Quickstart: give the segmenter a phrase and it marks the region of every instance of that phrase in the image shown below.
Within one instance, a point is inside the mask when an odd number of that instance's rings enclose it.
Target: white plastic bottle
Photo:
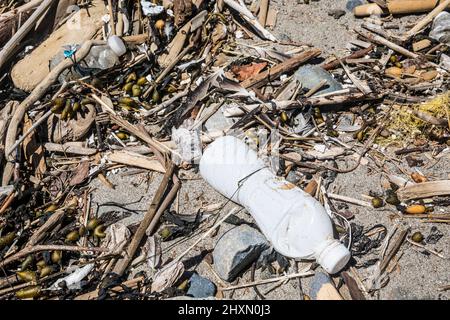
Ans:
[[[333,237],[332,223],[323,206],[311,196],[284,179],[273,174],[258,157],[256,152],[251,149],[242,141],[232,136],[226,136],[217,139],[207,147],[200,161],[200,173],[206,181],[222,194],[245,207],[252,215],[261,230],[279,253],[291,258],[314,259],[329,273],[333,274],[339,271],[346,265],[350,258],[350,253],[344,245]]]

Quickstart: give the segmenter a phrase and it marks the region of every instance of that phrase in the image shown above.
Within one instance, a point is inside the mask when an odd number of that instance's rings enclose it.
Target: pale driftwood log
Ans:
[[[18,130],[26,111],[37,101],[43,96],[51,85],[56,82],[61,72],[73,65],[73,61],[70,59],[65,59],[56,66],[45,78],[30,94],[16,109],[9,125],[5,142],[5,150],[10,150],[13,145],[14,145]],[[88,53],[93,45],[102,45],[106,43],[103,41],[91,40],[84,43],[80,49],[75,53],[75,61],[81,61]],[[12,168],[7,170],[5,168],[2,185],[7,185],[12,176]],[[6,159],[11,160],[15,157],[11,155]]]
[[[47,151],[78,155],[83,155],[88,156],[96,154],[98,150],[94,148],[89,148],[83,147],[81,142],[69,142],[62,144],[50,143],[46,143],[44,146]]]
[[[113,152],[106,154],[106,158],[111,161],[114,162],[127,165],[155,171],[165,173],[165,169],[159,161],[139,154],[128,151],[113,151]]]
[[[23,39],[33,27],[39,19],[56,0],[44,0],[36,10],[30,17],[14,35],[5,45],[0,52],[0,70],[4,66],[5,62],[9,59],[14,52],[17,47]]]
[[[439,181],[433,181],[420,183],[404,187],[399,189],[397,193],[399,199],[403,201],[408,200],[414,199],[427,198],[435,196],[439,196],[450,195],[450,180],[441,180]]]

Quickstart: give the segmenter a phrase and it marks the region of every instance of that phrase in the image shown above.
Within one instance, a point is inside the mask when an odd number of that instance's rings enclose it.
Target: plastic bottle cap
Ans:
[[[349,260],[351,255],[348,249],[341,243],[337,240],[330,241],[326,246],[320,253],[317,258],[317,261],[323,268],[326,271],[330,274],[334,274],[340,271],[347,264]]]
[[[115,54],[120,57],[121,56],[127,52],[126,46],[125,45],[121,38],[115,35],[113,35],[108,38],[108,45]]]

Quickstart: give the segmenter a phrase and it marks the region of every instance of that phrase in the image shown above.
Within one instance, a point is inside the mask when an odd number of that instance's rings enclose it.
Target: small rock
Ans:
[[[347,13],[343,10],[338,9],[334,9],[329,11],[328,10],[328,15],[331,16],[336,19],[339,19]]]
[[[196,273],[194,273],[189,280],[190,286],[187,292],[187,295],[196,298],[204,298],[212,296],[214,296],[216,292],[216,286],[208,279],[200,276]]]
[[[304,89],[305,88],[309,90],[316,86],[323,80],[327,81],[324,87],[315,93],[313,96],[321,94],[333,92],[342,89],[342,85],[337,81],[333,77],[330,73],[325,70],[318,65],[306,65],[299,68],[296,72],[294,76],[302,85]]]
[[[295,170],[291,170],[290,172],[289,170],[288,176],[287,174],[286,180],[294,184],[296,184],[300,181],[300,177],[296,174]]]
[[[359,0],[349,0],[346,5],[346,10],[350,12],[353,11],[354,8],[363,4],[363,1]]]
[[[430,37],[438,41],[443,43],[450,44],[450,30],[448,26],[450,25],[450,13],[444,11],[440,13],[434,18],[431,30],[429,34]]]
[[[253,228],[247,225],[241,225],[226,232],[217,242],[213,252],[214,267],[220,277],[227,281],[233,281],[239,273],[247,267],[260,256],[261,252],[270,247],[265,237],[259,232]]]

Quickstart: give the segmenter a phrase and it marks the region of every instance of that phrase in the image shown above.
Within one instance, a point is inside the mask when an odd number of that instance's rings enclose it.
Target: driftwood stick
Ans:
[[[176,175],[173,175],[173,185],[170,191],[165,198],[155,215],[151,222],[146,231],[147,234],[151,235],[156,226],[159,221],[160,218],[164,212],[169,206],[175,197],[181,185],[180,181]]]
[[[6,150],[6,155],[9,156],[26,138],[29,135],[41,124],[49,118],[53,111],[49,110],[30,127],[14,144],[9,150]]]
[[[397,193],[401,201],[406,200],[425,198],[436,196],[442,196],[450,194],[450,180],[442,180],[436,181],[425,182],[404,187],[399,189]]]
[[[369,203],[368,202],[353,198],[336,194],[332,193],[327,193],[328,197],[335,200],[346,202],[357,205],[367,207],[371,207],[373,206]]]
[[[444,256],[438,252],[434,250],[426,248],[424,245],[417,243],[407,238],[406,237],[406,241],[412,245],[423,249],[424,250],[441,258],[445,259],[445,256]]]
[[[152,138],[147,134],[140,130],[135,126],[130,123],[126,120],[114,115],[110,115],[111,120],[115,123],[145,142],[151,147],[164,154],[164,153],[171,152],[171,149],[167,147],[163,144],[158,142]]]
[[[384,270],[385,270],[389,263],[396,254],[400,248],[405,239],[408,232],[408,230],[401,230],[400,234],[393,245],[393,246],[391,250],[387,256],[385,257],[381,263],[380,267],[380,271],[382,274]]]
[[[38,245],[31,247],[26,247],[20,251],[13,255],[7,258],[0,262],[0,268],[4,267],[9,264],[30,254],[41,251],[53,251],[57,250],[66,251],[76,251],[81,252],[85,251],[100,252],[107,252],[108,250],[107,248],[95,247],[81,247],[77,246],[55,245]]]
[[[68,142],[64,144],[60,144],[52,143],[48,142],[50,143],[45,143],[44,147],[47,151],[54,152],[64,153],[78,155],[84,155],[88,156],[96,154],[98,151],[97,149],[84,147],[80,146],[78,143]]]
[[[354,59],[361,58],[365,56],[373,50],[373,45],[372,45],[368,48],[362,49],[357,51],[342,59],[340,60],[345,63],[350,59]],[[326,70],[330,70],[334,69],[340,65],[340,63],[338,59],[336,59],[324,65],[322,65],[322,68]]]
[[[158,189],[155,194],[148,210],[140,224],[137,231],[134,235],[130,244],[127,249],[125,257],[119,260],[114,268],[113,272],[119,275],[123,275],[128,266],[132,260],[146,232],[157,211],[158,207],[170,181],[175,168],[175,164],[171,163],[165,174],[161,183]]]
[[[243,284],[239,285],[220,288],[218,289],[221,291],[226,291],[240,289],[270,283],[287,280],[295,278],[309,276],[314,274],[314,272],[305,270],[305,271],[287,275],[274,278],[266,279],[248,283]]]
[[[269,0],[261,0],[260,5],[258,16],[258,20],[260,24],[264,27],[265,27],[266,23],[267,15],[269,7]]]
[[[31,16],[5,45],[0,52],[0,69],[1,69],[14,52],[17,47],[23,39],[33,27],[39,19],[46,11],[55,1],[53,0],[44,0]]]
[[[363,36],[371,42],[372,42],[383,45],[407,57],[415,59],[419,57],[419,55],[408,50],[382,37],[378,35],[362,30],[356,30],[359,34]]]
[[[26,246],[27,247],[35,245],[44,237],[47,231],[48,231],[57,223],[62,219],[65,213],[65,208],[61,208],[52,214],[47,220],[30,238]]]
[[[116,35],[116,31],[113,12],[112,0],[108,0],[108,6],[110,19],[109,20],[110,25],[111,29],[111,35]]]

